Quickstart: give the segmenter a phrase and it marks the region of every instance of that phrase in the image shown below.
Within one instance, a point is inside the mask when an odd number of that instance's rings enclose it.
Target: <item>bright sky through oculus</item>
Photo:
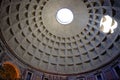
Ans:
[[[57,13],[57,16],[56,17],[57,21],[61,24],[68,24],[72,22],[73,20],[73,15],[72,11],[66,8],[62,8],[64,9],[60,9]]]

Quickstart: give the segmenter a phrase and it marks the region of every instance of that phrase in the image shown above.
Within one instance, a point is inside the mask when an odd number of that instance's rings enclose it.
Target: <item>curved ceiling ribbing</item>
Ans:
[[[119,0],[75,0],[62,0],[3,0],[1,4],[0,23],[0,27],[3,35],[8,45],[15,53],[19,58],[28,64],[38,69],[48,72],[56,73],[61,74],[73,74],[85,72],[98,68],[98,67],[103,65],[108,62],[112,59],[117,55],[118,55],[120,51],[119,46],[120,48],[120,38],[119,40],[120,32],[119,15],[120,11]],[[62,7],[70,8],[72,10],[75,17],[75,21],[74,21],[70,24],[65,26],[58,23],[53,15]],[[118,27],[113,34],[106,34],[100,31],[99,27],[101,18],[105,15],[108,15],[114,18],[118,23]],[[69,3],[73,3],[73,5],[71,4]]]

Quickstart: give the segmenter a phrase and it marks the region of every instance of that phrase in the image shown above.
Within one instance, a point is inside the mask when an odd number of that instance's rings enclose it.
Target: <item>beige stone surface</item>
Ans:
[[[43,70],[49,72],[64,74],[69,74],[80,73],[95,69],[107,63],[120,53],[120,45],[119,41],[120,33],[120,28],[118,27],[113,34],[106,34],[101,31],[100,31],[99,27],[100,21],[102,16],[106,14],[113,14],[113,12],[114,11],[107,9],[112,7],[111,6],[103,6],[101,0],[93,0],[89,1],[83,0],[33,0],[3,0],[2,5],[1,3],[0,24],[0,28],[7,44],[15,53],[19,58],[28,64],[38,69]],[[67,8],[71,10],[73,12],[74,18],[73,22],[67,25],[63,25],[57,22],[56,18],[56,14],[59,9],[61,9],[62,8]],[[104,7],[105,7],[106,11],[110,11],[108,13],[104,13],[103,8]],[[119,18],[118,20],[117,17],[110,15],[114,18],[119,22]],[[120,25],[119,23],[118,26]]]

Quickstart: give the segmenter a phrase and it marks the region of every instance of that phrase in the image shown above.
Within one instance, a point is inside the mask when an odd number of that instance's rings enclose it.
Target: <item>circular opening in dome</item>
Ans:
[[[56,17],[57,21],[61,24],[68,24],[72,22],[73,20],[73,15],[72,11],[66,8],[62,8],[64,9],[60,9],[57,13],[57,16]]]

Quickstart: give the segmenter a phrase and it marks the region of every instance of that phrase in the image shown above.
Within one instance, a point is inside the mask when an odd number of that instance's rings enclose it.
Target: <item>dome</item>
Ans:
[[[4,0],[1,2],[0,23],[0,27],[2,38],[7,47],[14,54],[17,59],[33,68],[37,70],[46,72],[54,74],[76,74],[83,73],[96,70],[97,69],[109,63],[117,56],[119,55],[120,51],[120,26],[119,22],[120,22],[119,16],[120,12],[119,5],[117,5],[117,2],[110,0],[110,2],[107,2],[107,0]],[[72,19],[68,24],[60,23],[57,16],[58,12],[62,9],[66,9],[70,10],[72,15],[71,14]],[[69,14],[63,12],[65,16],[70,16],[69,15]],[[64,19],[68,19],[68,17],[67,18]]]

